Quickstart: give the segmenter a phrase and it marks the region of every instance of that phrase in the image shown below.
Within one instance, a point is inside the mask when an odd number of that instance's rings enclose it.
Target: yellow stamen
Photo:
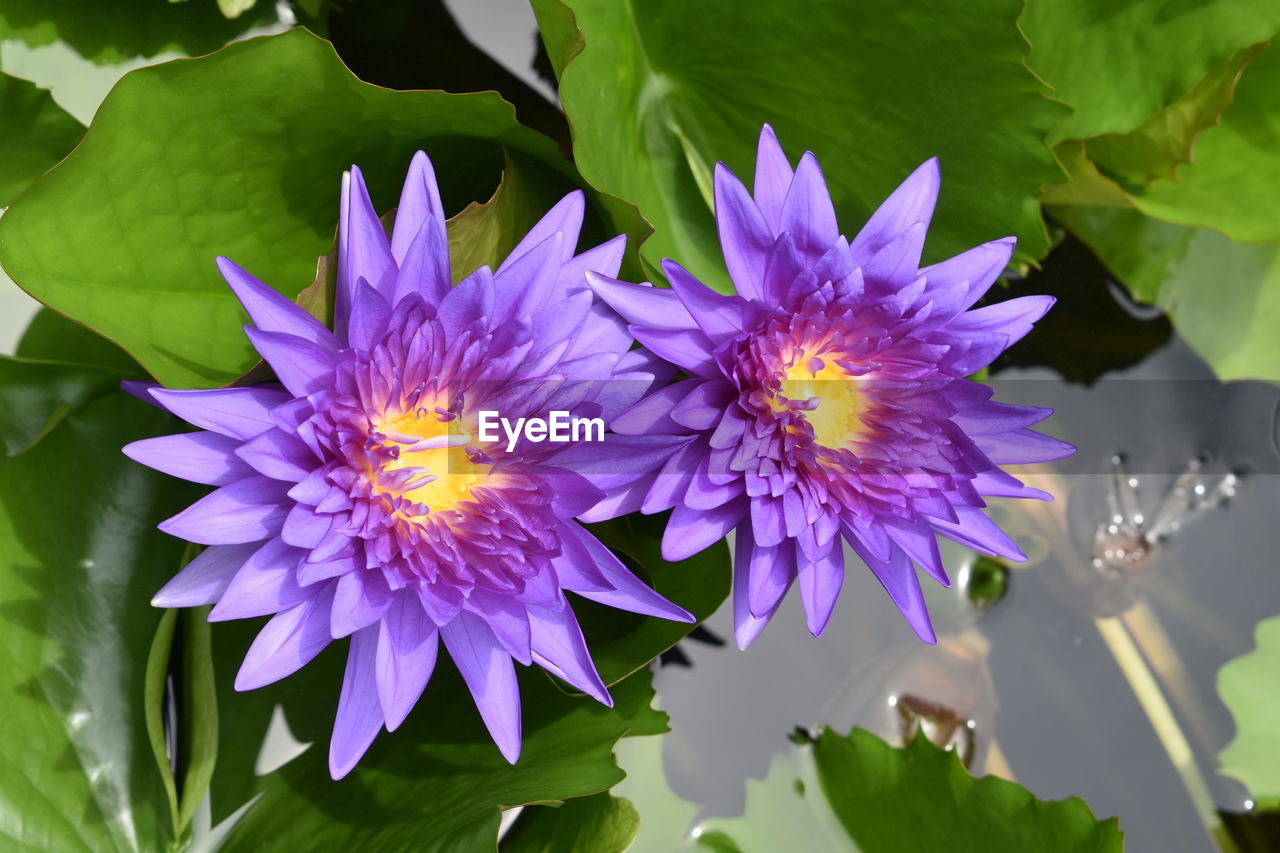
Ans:
[[[861,415],[866,411],[868,401],[851,376],[836,364],[826,363],[816,371],[810,370],[809,359],[798,359],[784,373],[779,392],[787,400],[800,402],[814,397],[819,401],[816,408],[802,413],[814,431],[815,440],[820,446],[836,449],[860,439],[868,429]]]
[[[407,450],[408,445],[399,442],[401,447],[398,458],[390,461],[383,467],[387,473],[406,468],[422,468],[435,477],[433,481],[414,486],[397,495],[423,505],[435,512],[455,507],[459,503],[472,499],[472,490],[490,477],[488,464],[473,462],[467,454],[465,445],[453,446],[441,446],[420,450]],[[451,437],[456,440],[465,433],[459,431],[456,421],[441,421],[431,407],[423,407],[378,426],[380,430],[401,436],[443,441]]]

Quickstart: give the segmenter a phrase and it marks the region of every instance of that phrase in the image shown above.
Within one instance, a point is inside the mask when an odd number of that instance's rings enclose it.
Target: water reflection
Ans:
[[[1231,718],[1216,696],[1215,675],[1225,661],[1249,649],[1255,622],[1280,610],[1280,573],[1274,569],[1280,534],[1273,520],[1280,505],[1280,454],[1273,436],[1278,390],[1262,383],[1216,384],[1194,354],[1177,341],[1126,372],[1112,374],[1087,387],[1052,381],[1049,373],[1018,369],[998,376],[1002,398],[1056,406],[1049,431],[1083,447],[1066,471],[1025,472],[1060,499],[1053,503],[999,507],[1000,521],[1033,558],[1030,564],[993,565],[961,551],[943,554],[956,589],[926,588],[941,640],[935,647],[920,646],[869,573],[851,569],[831,627],[821,641],[808,637],[798,603],[789,600],[756,645],[745,653],[693,643],[682,646],[692,668],[667,667],[656,682],[674,729],[663,745],[665,774],[673,791],[699,808],[701,819],[742,814],[746,781],[765,778],[773,759],[795,749],[786,736],[796,725],[864,726],[894,743],[921,727],[929,737],[954,747],[975,771],[1011,777],[1046,800],[1080,795],[1100,818],[1119,815],[1130,851],[1212,850],[1204,810],[1241,811],[1248,795],[1239,784],[1215,774],[1216,755],[1234,733]],[[1122,636],[1186,746],[1180,770],[1149,717],[1148,701],[1117,657],[1115,636]],[[723,636],[731,629],[727,609],[711,619],[708,629]],[[1200,780],[1202,792],[1190,794],[1185,772]],[[1016,399],[1022,381],[1027,399]]]

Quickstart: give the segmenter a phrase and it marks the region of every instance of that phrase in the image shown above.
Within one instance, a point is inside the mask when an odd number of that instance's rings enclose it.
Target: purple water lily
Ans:
[[[1001,470],[998,465],[1054,460],[1071,454],[1072,446],[1028,429],[1052,410],[996,403],[988,386],[966,379],[1027,333],[1055,300],[1047,296],[1026,296],[971,310],[1009,263],[1014,239],[992,241],[936,265],[920,268],[921,251],[941,180],[936,159],[921,165],[883,204],[851,242],[840,235],[831,199],[816,157],[807,152],[794,170],[767,125],[760,136],[753,194],[721,163],[714,180],[716,216],[723,253],[736,295],[718,295],[672,261],[662,263],[672,289],[658,289],[591,276],[593,290],[628,322],[637,340],[689,376],[656,392],[612,422],[614,431],[636,435],[685,437],[685,443],[659,473],[612,487],[606,500],[584,518],[673,509],[662,545],[667,560],[686,558],[737,529],[733,595],[736,642],[744,648],[756,639],[793,582],[798,582],[809,629],[818,636],[831,616],[844,576],[844,539],[869,567],[922,640],[935,641],[914,564],[943,584],[949,584],[935,538],[939,534],[989,554],[1023,561],[1023,552],[982,511],[987,496],[1052,499]]]
[[[248,652],[234,684],[239,691],[260,687],[294,673],[336,638],[351,637],[329,757],[333,778],[348,774],[382,728],[397,729],[426,687],[443,640],[502,755],[514,763],[522,747],[519,699],[514,663],[537,664],[607,705],[612,704],[563,591],[634,612],[689,622],[693,617],[644,585],[573,518],[602,499],[602,490],[571,467],[616,455],[616,447],[480,440],[476,415],[489,409],[511,418],[561,411],[608,420],[637,401],[655,379],[653,356],[637,349],[622,323],[594,299],[584,277],[589,269],[616,276],[623,250],[622,237],[575,256],[584,203],[581,192],[568,195],[537,224],[494,272],[484,266],[452,287],[445,221],[432,166],[420,151],[412,162],[389,240],[378,222],[358,168],[343,180],[334,331],[226,259],[218,267],[250,316],[249,339],[279,378],[280,386],[193,390],[150,389],[154,401],[202,430],[140,441],[124,448],[130,457],[157,470],[218,488],[160,526],[171,535],[209,546],[159,592],[153,603],[164,608],[212,604],[211,621],[272,615]],[[658,438],[647,445],[660,453],[673,442]]]

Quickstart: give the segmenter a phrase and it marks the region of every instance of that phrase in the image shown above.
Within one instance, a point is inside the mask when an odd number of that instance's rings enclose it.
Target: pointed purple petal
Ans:
[[[903,550],[894,545],[887,560],[878,560],[865,549],[857,538],[849,535],[846,527],[846,535],[851,545],[876,576],[917,635],[922,641],[931,644],[936,642],[936,637],[929,618],[920,584],[914,568],[910,560]]]
[[[362,278],[377,290],[389,296],[396,269],[385,231],[374,210],[359,168],[353,165],[349,173],[344,174],[340,215],[338,249],[337,293],[335,299],[335,331],[340,339],[346,339],[352,300],[357,282]]]
[[[249,315],[252,322],[258,329],[288,334],[303,338],[327,349],[336,351],[340,345],[338,339],[322,324],[299,306],[262,282],[225,257],[217,257],[216,262],[219,270]]]
[[[492,320],[495,296],[494,280],[491,270],[487,267],[481,267],[466,277],[450,290],[439,305],[438,318],[447,331],[454,332],[482,320]]]
[[[365,280],[361,278],[356,284],[352,300],[348,332],[348,340],[351,346],[363,349],[370,349],[381,338],[385,331],[393,309],[385,296],[377,291]]]
[[[530,251],[558,232],[562,235],[561,252],[558,262],[566,262],[572,257],[577,244],[585,210],[585,195],[579,190],[575,190],[564,197],[533,226],[502,263],[497,272],[501,273]]]
[[[672,603],[642,582],[602,543],[593,534],[571,521],[562,523],[562,530],[566,536],[573,536],[595,563],[596,568],[608,583],[613,586],[613,591],[576,590],[577,594],[608,606],[633,612],[681,622],[695,622],[695,617],[684,609]]]
[[[1028,429],[1019,429],[995,435],[984,435],[974,436],[974,444],[993,462],[1004,465],[1036,463],[1054,461],[1068,457],[1075,452],[1075,447],[1069,443]]]
[[[748,609],[753,616],[760,617],[775,611],[781,599],[795,578],[795,562],[793,544],[785,542],[777,546],[767,547],[756,544],[751,550],[747,568],[748,581]]]
[[[689,274],[684,268],[672,261],[664,260],[662,266],[672,288],[700,328],[713,342],[718,343],[741,334],[745,331],[745,316],[750,307],[740,296],[725,296],[715,292]]]
[[[290,400],[290,395],[278,390],[250,387],[197,390],[172,390],[155,387],[149,393],[163,408],[193,425],[238,439],[249,439],[274,426],[270,413],[271,409]]]
[[[335,363],[333,353],[308,340],[291,335],[259,330],[247,325],[245,331],[254,347],[270,365],[281,382],[295,397],[301,397],[332,386]]]
[[[886,516],[881,520],[890,538],[900,546],[914,562],[945,587],[950,587],[951,583],[946,573],[934,531],[927,524],[914,520],[910,521],[892,516]]]
[[[444,248],[444,255],[433,257],[432,271],[436,275],[442,275],[447,287],[449,275],[449,263],[444,213],[432,164],[424,152],[418,151],[413,156],[400,197],[390,243],[391,254],[396,265],[402,265],[413,243],[425,231],[432,234],[432,242]]]
[[[160,529],[174,536],[202,544],[239,544],[267,539],[276,534],[288,511],[283,483],[256,476],[241,480],[219,488],[176,515],[159,524]]]
[[[1027,557],[1012,539],[979,509],[958,506],[955,510],[959,520],[955,523],[933,518],[928,519],[929,524],[942,535],[987,554],[1025,562]]]
[[[782,599],[775,603],[774,610],[757,616],[752,613],[749,604],[749,591],[750,581],[749,566],[755,547],[749,523],[745,523],[736,530],[732,590],[734,631],[735,641],[739,649],[745,650],[757,640]],[[788,553],[784,548],[776,559],[794,560],[794,551]],[[794,574],[794,564],[787,567],[789,576]]]
[[[515,764],[521,751],[521,722],[519,692],[513,661],[486,624],[471,613],[462,610],[454,620],[439,630],[447,649],[470,691],[484,722],[500,751],[509,763]]]
[[[619,235],[564,262],[559,273],[558,282],[562,288],[570,289],[579,285],[586,286],[586,273],[593,272],[608,278],[616,278],[623,259],[626,245],[626,235]]]
[[[932,217],[940,184],[940,172],[937,158],[931,158],[915,170],[880,206],[853,240],[850,249],[856,264],[860,266],[874,254],[901,234],[909,227],[918,222],[928,224]]]
[[[513,599],[510,595],[489,593],[481,589],[475,589],[467,601],[467,609],[485,622],[512,658],[526,666],[532,663],[530,641],[529,617],[525,605]]]
[[[919,277],[918,267],[927,231],[924,223],[915,223],[874,255],[863,266],[862,272],[868,292],[874,296],[889,294],[900,304],[906,297],[901,292]]]
[[[243,544],[210,546],[193,559],[156,593],[151,602],[153,606],[169,608],[202,606],[215,603],[229,584],[232,577],[254,551],[258,549],[260,542]]]
[[[286,545],[279,537],[267,542],[245,561],[232,579],[208,617],[209,621],[223,621],[274,614],[288,609],[311,596],[310,591],[299,587],[296,581],[296,570],[303,557],[303,551]]]
[[[300,439],[277,428],[269,430],[250,440],[236,449],[235,454],[238,458],[258,472],[271,478],[296,484],[309,476],[320,462],[309,447]]]
[[[1056,301],[1055,297],[1044,295],[1031,295],[1012,299],[966,312],[955,317],[944,328],[946,332],[963,336],[979,333],[996,333],[1008,336],[1007,347],[1024,337]]]
[[[438,634],[435,626],[423,610],[418,596],[406,591],[398,595],[380,623],[377,656],[377,689],[388,732],[394,731],[404,720],[423,692],[433,672],[438,652]]]
[[[534,660],[549,671],[608,707],[613,707],[613,702],[592,661],[579,625],[568,603],[562,600],[559,607],[531,606],[528,611]]]
[[[713,359],[715,345],[700,329],[680,330],[653,329],[633,325],[631,330],[636,340],[660,357],[692,374],[708,378],[723,375]]]
[[[807,626],[813,637],[821,636],[833,612],[844,579],[844,552],[841,542],[836,538],[825,556],[811,561],[797,547],[796,556],[798,584],[805,613]]]
[[[349,572],[340,576],[335,586],[334,602],[330,619],[330,631],[333,638],[337,639],[365,628],[379,620],[392,603],[393,595],[381,570],[369,570]]]
[[[772,234],[779,235],[783,204],[795,173],[780,145],[772,128],[765,123],[759,137],[753,191],[754,200]]]
[[[781,213],[779,230],[791,234],[799,251],[815,260],[825,254],[839,235],[835,212],[823,174],[816,158],[811,152],[806,152],[801,158],[786,196]],[[760,264],[761,273],[765,266],[763,257]]]
[[[731,529],[747,515],[748,502],[743,498],[710,510],[694,510],[682,505],[675,506],[665,529],[662,544],[662,556],[669,561],[677,561],[688,558],[726,537]]]
[[[545,307],[556,295],[555,290],[563,252],[564,235],[556,231],[515,259],[505,264],[493,275],[495,296],[491,313],[497,322],[526,318]]]
[[[291,674],[311,660],[331,642],[329,630],[329,611],[332,604],[332,585],[317,596],[273,617],[256,637],[247,654],[236,677],[235,686],[236,691],[244,691],[270,684]]]
[[[746,299],[759,299],[763,297],[762,281],[773,236],[758,207],[739,179],[721,163],[717,163],[714,174],[714,193],[715,215],[720,242],[727,269],[738,293]]]
[[[593,292],[629,323],[653,329],[682,330],[697,328],[695,322],[673,291],[645,285],[627,283],[589,272],[586,278]]]
[[[372,626],[352,635],[342,688],[330,744],[329,765],[332,779],[337,780],[347,775],[372,744],[383,724],[383,720],[375,680],[378,629]]]
[[[977,246],[938,264],[919,270],[928,282],[928,295],[948,316],[967,309],[977,302],[997,279],[1008,265],[1017,240],[1010,237]]]
[[[133,442],[122,449],[126,456],[155,470],[197,483],[220,486],[254,474],[234,453],[240,440],[212,432],[202,431],[152,438]]]
[[[443,229],[428,224],[423,226],[412,242],[397,271],[390,301],[393,306],[409,294],[419,294],[429,305],[439,305],[448,293],[452,285],[448,242]]]

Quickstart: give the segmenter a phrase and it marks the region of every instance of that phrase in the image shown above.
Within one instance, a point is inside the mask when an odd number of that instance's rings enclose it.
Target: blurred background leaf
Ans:
[[[108,3],[86,2],[79,0],[6,0],[0,6],[0,39],[15,39],[33,47],[44,46],[60,40],[66,42],[85,58],[99,64],[109,64],[132,59],[137,56],[150,57],[170,50],[196,56],[217,49],[255,24],[275,21],[275,4],[266,0],[230,0],[248,13],[229,19],[220,6],[229,0],[187,0],[178,4],[164,0],[114,0]]]
[[[1280,701],[1280,685],[1276,682],[1280,669],[1280,616],[1259,622],[1256,633],[1256,646],[1252,651],[1231,661],[1219,671],[1217,692],[1235,719],[1236,735],[1221,752],[1222,772],[1235,777],[1247,786],[1257,806],[1264,809],[1280,809],[1280,730],[1277,726],[1276,708]]]
[[[1280,245],[1240,245],[1211,230],[1187,228],[1158,221],[1128,208],[1054,207],[1053,215],[1082,239],[1138,300],[1160,306],[1169,316],[1181,335],[1221,379],[1280,379],[1280,340],[1275,331],[1280,325]]]
[[[0,208],[9,205],[25,187],[69,153],[84,133],[83,126],[54,102],[49,92],[28,81],[0,72]]]

